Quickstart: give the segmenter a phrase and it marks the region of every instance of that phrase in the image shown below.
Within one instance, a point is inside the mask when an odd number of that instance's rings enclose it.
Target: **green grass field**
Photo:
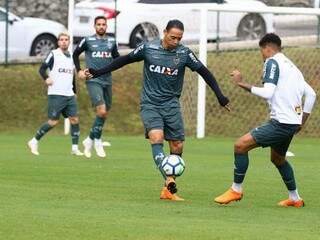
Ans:
[[[291,161],[295,169],[301,196],[305,199],[306,207],[302,209],[284,209],[277,206],[277,202],[287,197],[286,190],[277,171],[269,160],[269,149],[258,149],[251,153],[250,165],[245,184],[245,195],[242,201],[224,207],[213,203],[213,198],[227,189],[231,185],[233,166],[233,139],[219,138],[207,138],[203,140],[187,138],[184,157],[187,165],[184,175],[178,179],[179,194],[187,200],[183,202],[172,202],[158,200],[162,182],[159,174],[155,169],[151,156],[149,144],[142,136],[134,137],[109,137],[113,147],[107,149],[108,158],[104,160],[96,158],[88,159],[70,156],[70,137],[60,136],[53,132],[44,138],[40,146],[40,157],[33,156],[27,151],[26,142],[31,136],[26,134],[0,135],[0,239],[30,239],[34,240],[65,239],[71,240],[90,239],[144,239],[148,240],[159,239],[277,239],[320,239],[320,209],[319,205],[320,159],[318,139],[295,139],[290,150],[297,154]]]

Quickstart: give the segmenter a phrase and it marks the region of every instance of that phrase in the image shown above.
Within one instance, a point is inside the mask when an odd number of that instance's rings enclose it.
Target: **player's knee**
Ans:
[[[77,117],[69,117],[70,123],[73,124],[78,124],[79,122],[79,118]]]
[[[237,153],[242,154],[246,153],[246,146],[243,141],[239,140],[238,139],[234,145],[234,152]]]
[[[283,157],[271,157],[271,161],[274,165],[278,167],[279,166],[283,165],[285,163],[286,159]]]
[[[149,139],[151,144],[159,144],[163,143],[164,140],[162,136],[160,135],[156,135],[150,136],[149,134]]]
[[[107,110],[105,109],[99,109],[97,112],[97,116],[101,117],[102,118],[106,118],[108,114]]]
[[[164,139],[164,135],[163,130],[157,129],[150,129],[152,130],[148,131],[148,137],[151,144],[159,144],[163,143]]]
[[[183,142],[172,142],[171,147],[171,151],[172,153],[181,154],[182,152],[183,146]]]
[[[59,122],[58,120],[49,120],[48,123],[51,127],[55,127]]]

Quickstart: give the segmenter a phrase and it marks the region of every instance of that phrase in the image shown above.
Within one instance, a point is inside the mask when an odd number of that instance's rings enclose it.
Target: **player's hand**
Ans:
[[[230,107],[229,103],[230,105],[230,100],[226,97],[222,95],[223,96],[219,96],[218,100],[219,104],[225,108],[229,111],[230,111]]]
[[[86,80],[93,78],[93,76],[90,72],[89,69],[85,69],[84,71],[86,78]]]
[[[78,75],[78,76],[81,80],[85,80],[86,79],[86,75],[84,70],[79,70]]]
[[[225,108],[225,109],[230,112],[231,110],[230,104],[229,103],[223,107]]]
[[[45,81],[45,82],[47,85],[48,86],[52,86],[53,84],[53,80],[51,78],[47,78]]]
[[[242,82],[242,77],[241,72],[237,69],[233,70],[230,74],[230,75],[232,78],[234,82],[234,83],[238,84]]]

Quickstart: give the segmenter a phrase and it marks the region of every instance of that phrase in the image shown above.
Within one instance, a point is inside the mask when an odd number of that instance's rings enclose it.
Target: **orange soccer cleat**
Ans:
[[[179,201],[184,201],[184,199],[175,194],[171,193],[167,188],[168,187],[163,187],[160,194],[160,199],[164,200]]]
[[[219,196],[214,199],[215,202],[222,204],[227,204],[233,201],[240,201],[242,199],[243,195],[243,193],[241,193],[234,191],[231,187],[230,189],[226,191],[226,192]]]
[[[295,201],[294,201],[290,199],[285,199],[287,200],[280,201],[278,204],[279,206],[284,207],[294,207],[298,208],[306,206],[305,205],[304,201],[302,199]]]

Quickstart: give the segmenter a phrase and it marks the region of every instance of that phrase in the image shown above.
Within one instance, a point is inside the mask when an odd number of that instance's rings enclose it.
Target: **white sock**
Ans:
[[[38,141],[34,136],[31,140],[32,145],[33,144],[37,144],[38,142]]]
[[[93,141],[88,135],[86,139],[85,140],[85,141],[91,143],[92,145]]]
[[[77,151],[78,149],[78,145],[76,144],[72,144],[72,151]]]
[[[289,192],[289,198],[294,201],[297,201],[301,199],[298,193],[298,192],[297,188],[296,190],[291,190],[287,191]]]
[[[236,183],[234,181],[231,187],[235,192],[242,193],[242,183]]]
[[[102,141],[101,138],[99,139],[94,139],[95,143],[95,144],[100,145],[102,145]]]

